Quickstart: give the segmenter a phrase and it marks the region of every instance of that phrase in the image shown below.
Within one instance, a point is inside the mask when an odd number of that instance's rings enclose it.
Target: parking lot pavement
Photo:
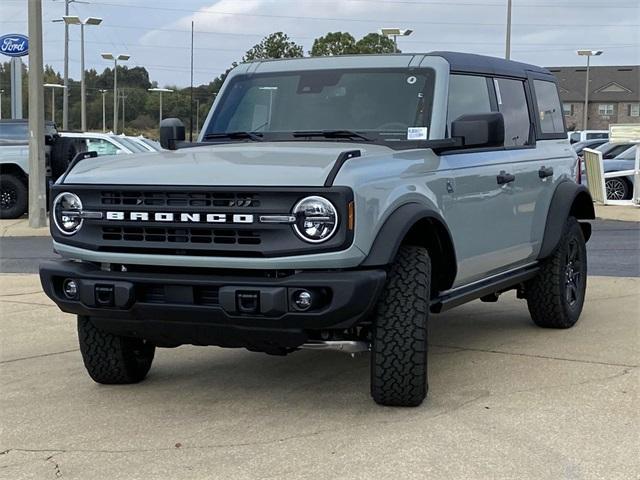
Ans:
[[[539,329],[531,324],[524,303],[507,294],[496,305],[475,302],[443,315],[432,317],[430,332],[430,394],[423,406],[409,410],[375,406],[368,396],[368,358],[321,352],[299,352],[283,358],[237,350],[186,346],[159,350],[147,381],[134,386],[103,386],[93,383],[85,373],[75,338],[75,317],[61,313],[41,292],[36,275],[0,275],[0,426],[0,478],[134,479],[285,478],[442,478],[631,479],[640,475],[640,440],[638,432],[640,278],[591,277],[584,316],[575,328],[563,331]]]

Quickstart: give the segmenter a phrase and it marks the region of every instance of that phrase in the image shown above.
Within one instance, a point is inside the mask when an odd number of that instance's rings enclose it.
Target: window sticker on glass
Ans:
[[[407,130],[407,140],[426,140],[428,137],[428,127],[409,127]]]

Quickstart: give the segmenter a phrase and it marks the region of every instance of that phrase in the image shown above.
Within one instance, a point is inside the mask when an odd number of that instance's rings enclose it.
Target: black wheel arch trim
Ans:
[[[444,219],[439,213],[419,203],[409,203],[400,206],[390,214],[380,229],[365,260],[360,266],[367,267],[387,266],[393,262],[400,247],[407,238],[411,239],[412,232],[424,227],[433,229],[435,235],[421,236],[419,243],[411,242],[411,244],[418,244],[427,247],[432,257],[433,271],[439,278],[433,282],[436,289],[442,291],[451,287],[455,280],[457,272],[457,263],[452,236]],[[434,248],[438,252],[431,252]]]
[[[538,255],[538,259],[544,259],[551,255],[555,250],[560,242],[563,230],[566,220],[569,216],[573,216],[580,220],[591,220],[595,219],[595,211],[592,198],[588,190],[585,186],[577,184],[571,181],[564,181],[557,186],[551,201],[546,220],[546,224],[542,243],[540,251]],[[591,235],[591,225],[586,222],[579,222],[587,242]]]

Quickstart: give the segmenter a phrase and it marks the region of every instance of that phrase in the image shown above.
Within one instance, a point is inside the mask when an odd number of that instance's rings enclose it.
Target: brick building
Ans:
[[[640,66],[592,66],[590,69],[588,121],[587,129],[606,130],[610,123],[640,123]],[[550,67],[549,70],[558,78],[566,123],[568,130],[582,130],[586,71],[586,67]]]

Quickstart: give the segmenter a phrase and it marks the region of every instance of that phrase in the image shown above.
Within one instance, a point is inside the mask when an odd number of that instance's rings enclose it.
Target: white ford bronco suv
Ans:
[[[238,66],[228,76],[195,143],[185,142],[185,126],[177,119],[166,119],[161,126],[161,144],[170,151],[97,159],[79,155],[53,188],[51,211],[54,248],[64,259],[41,264],[40,274],[44,290],[63,311],[77,315],[81,353],[90,376],[98,383],[122,384],[142,381],[149,371],[156,347],[174,347],[184,344],[241,347],[280,356],[304,349],[334,349],[349,353],[370,352],[372,398],[381,405],[418,406],[427,394],[427,324],[429,316],[472,300],[496,301],[501,293],[514,289],[526,302],[534,322],[541,327],[568,328],[577,322],[583,306],[587,276],[586,242],[595,213],[589,192],[576,182],[576,156],[568,142],[555,79],[546,69],[496,58],[449,52],[435,53],[331,57],[252,62]]]

